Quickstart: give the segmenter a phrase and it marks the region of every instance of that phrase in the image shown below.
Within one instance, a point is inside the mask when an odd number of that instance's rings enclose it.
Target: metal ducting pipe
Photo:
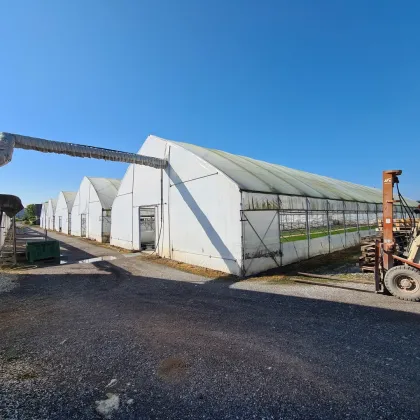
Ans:
[[[159,169],[163,168],[167,165],[167,161],[163,159],[114,150],[63,142],[54,141],[8,133],[0,132],[0,166],[4,166],[11,161],[14,148],[41,151],[39,152],[63,154],[78,157],[99,159],[143,165]]]

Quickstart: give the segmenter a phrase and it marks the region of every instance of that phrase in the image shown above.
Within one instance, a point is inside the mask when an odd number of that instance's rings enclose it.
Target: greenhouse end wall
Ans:
[[[247,276],[302,260],[336,251],[357,245],[363,237],[374,235],[376,231],[378,218],[382,218],[382,204],[278,195],[250,192],[242,192],[242,209],[241,213],[243,252],[243,274]],[[402,217],[401,208],[396,206],[395,217]]]
[[[1,215],[0,213],[1,218],[0,231],[0,250],[1,250],[4,244],[8,232],[12,225],[12,219],[4,213],[2,213]]]

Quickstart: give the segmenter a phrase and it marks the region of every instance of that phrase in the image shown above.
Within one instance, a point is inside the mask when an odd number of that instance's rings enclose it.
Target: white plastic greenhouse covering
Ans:
[[[45,227],[50,230],[54,230],[55,220],[55,215],[57,203],[57,199],[49,199],[47,205],[45,218],[46,222],[46,226]]]
[[[168,167],[160,171],[144,167],[130,165],[123,180],[112,210],[111,244],[130,249],[140,249],[142,242],[142,212],[154,209],[156,253],[164,257],[239,275],[249,275],[326,253],[352,246],[360,242],[362,237],[374,234],[378,218],[382,217],[382,194],[380,190],[330,178],[219,151],[149,136],[138,153],[168,160]],[[396,206],[396,216],[402,216],[401,208]],[[410,206],[417,207],[416,202],[407,199]]]
[[[42,204],[40,218],[40,227],[44,229],[47,227],[47,220],[46,222],[47,213],[48,201],[47,201],[43,203]]]
[[[73,206],[77,194],[76,192],[62,191],[58,195],[56,208],[55,219],[54,230],[67,234],[71,234],[71,213]]]
[[[109,242],[111,226],[111,209],[121,183],[119,179],[106,178],[84,177],[81,183],[78,191],[75,197],[71,212],[71,234],[77,236],[86,237],[101,242]]]

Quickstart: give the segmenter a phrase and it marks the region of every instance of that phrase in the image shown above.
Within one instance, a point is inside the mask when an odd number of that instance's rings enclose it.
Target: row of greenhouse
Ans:
[[[56,198],[52,198],[42,204],[40,223],[41,227],[70,235],[89,238],[101,242],[109,242],[110,237],[111,219],[111,213],[112,205],[117,195],[121,182],[117,179],[89,177],[84,177],[77,192],[61,191]]]
[[[363,237],[374,235],[378,218],[382,218],[382,194],[379,189],[350,183],[220,151],[149,136],[140,149],[139,154],[167,160],[168,164],[164,170],[135,164],[129,166],[122,180],[105,178],[84,177],[77,192],[63,191],[43,204],[41,215],[41,227],[66,234],[88,238],[131,250],[153,248],[158,256],[237,275],[249,275],[319,255],[357,245]],[[396,205],[396,216],[404,217],[404,210]],[[417,202],[407,199],[409,207],[417,207]]]

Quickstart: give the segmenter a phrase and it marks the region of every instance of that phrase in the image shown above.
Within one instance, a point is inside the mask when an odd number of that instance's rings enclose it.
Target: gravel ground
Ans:
[[[420,305],[370,293],[370,286],[351,283],[344,283],[353,290],[303,285],[283,285],[264,282],[211,280],[131,257],[75,239],[58,235],[69,263],[58,266],[44,266],[24,273],[0,275],[0,419],[178,419],[182,418],[287,419],[314,418],[407,419],[420,418],[418,392],[420,377]],[[115,256],[116,260],[79,264],[77,259],[99,256]]]

